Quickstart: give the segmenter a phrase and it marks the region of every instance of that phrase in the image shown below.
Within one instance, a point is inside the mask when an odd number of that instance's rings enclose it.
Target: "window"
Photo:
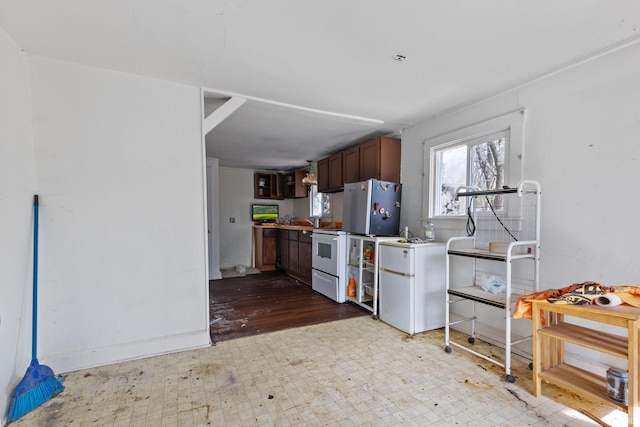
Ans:
[[[309,200],[310,206],[309,204],[310,217],[322,217],[322,202],[323,198],[321,193],[317,191],[317,185],[311,185],[309,188]]]
[[[310,213],[310,217],[332,217],[331,210],[331,194],[327,193],[321,193],[317,191],[317,185],[311,185],[309,191]]]
[[[436,198],[438,205],[435,212],[436,216],[463,215],[466,209],[465,203],[466,199],[455,199],[456,191],[461,186],[482,190],[502,188],[505,183],[505,154],[508,143],[508,132],[504,131],[434,148],[435,158],[435,186],[439,193]],[[494,200],[490,200],[494,208],[498,209],[502,208],[500,198],[494,195]],[[478,205],[484,205],[489,201],[484,198],[477,199]]]
[[[424,141],[424,188],[428,190],[428,197],[423,198],[423,220],[431,218],[452,219],[465,217],[469,197],[462,197],[456,200],[455,195],[457,189],[462,186],[481,190],[496,189],[505,186],[516,186],[522,179],[522,169],[524,110],[518,110],[513,112],[465,127]],[[489,203],[495,209],[504,209],[501,196],[498,195],[486,198],[475,198],[475,209],[490,209]]]

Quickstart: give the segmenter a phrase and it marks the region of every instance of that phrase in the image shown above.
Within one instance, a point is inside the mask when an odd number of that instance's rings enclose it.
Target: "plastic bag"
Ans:
[[[504,293],[506,289],[506,284],[505,280],[498,276],[492,275],[481,275],[480,280],[480,285],[482,289],[488,292],[496,294],[500,293]]]

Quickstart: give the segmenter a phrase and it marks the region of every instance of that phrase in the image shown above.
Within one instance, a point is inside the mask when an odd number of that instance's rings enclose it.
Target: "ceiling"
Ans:
[[[302,165],[352,144],[377,135],[393,133],[447,111],[509,89],[640,38],[640,2],[628,0],[448,0],[407,0],[400,2],[377,0],[187,0],[115,0],[94,3],[83,0],[17,0],[0,2],[0,25],[26,53],[205,88],[207,114],[233,97],[247,100],[206,136],[207,155],[220,158],[220,166],[260,169],[285,169]],[[402,62],[394,59],[397,54],[406,57]]]

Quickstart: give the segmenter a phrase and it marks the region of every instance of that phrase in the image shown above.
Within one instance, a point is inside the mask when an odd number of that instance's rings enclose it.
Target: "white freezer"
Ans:
[[[379,305],[379,319],[411,335],[428,330],[444,327],[445,323],[445,245],[437,243],[419,244],[405,244],[393,242],[383,242],[379,247],[380,292]]]
[[[380,267],[393,272],[408,275],[415,275],[415,264],[416,260],[415,253],[415,248],[394,246],[390,246],[386,245],[384,248],[380,246]]]

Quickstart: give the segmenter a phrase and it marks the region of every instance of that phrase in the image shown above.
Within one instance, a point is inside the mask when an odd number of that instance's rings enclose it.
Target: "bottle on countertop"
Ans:
[[[425,241],[429,242],[433,242],[435,239],[435,232],[434,225],[431,221],[427,221],[423,226],[424,230],[424,237]]]

